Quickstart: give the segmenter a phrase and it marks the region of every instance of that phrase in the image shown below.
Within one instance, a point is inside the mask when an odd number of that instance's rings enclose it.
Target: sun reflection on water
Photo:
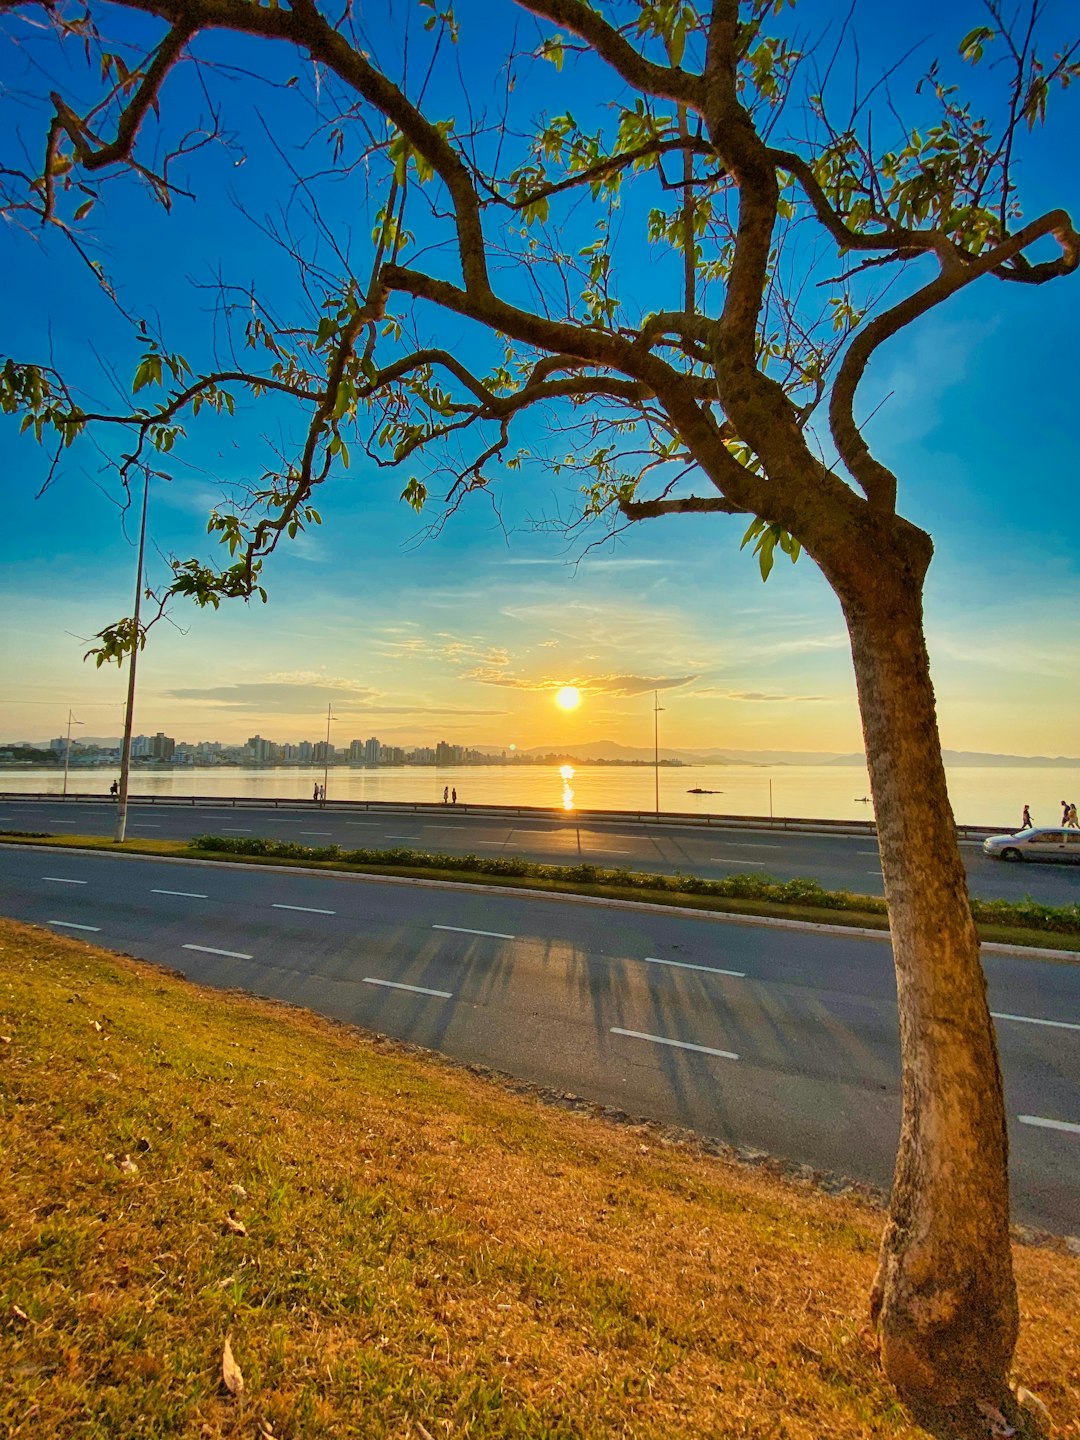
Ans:
[[[574,793],[571,784],[575,772],[572,765],[565,764],[559,767],[559,773],[563,781],[562,802],[564,810],[574,810]]]

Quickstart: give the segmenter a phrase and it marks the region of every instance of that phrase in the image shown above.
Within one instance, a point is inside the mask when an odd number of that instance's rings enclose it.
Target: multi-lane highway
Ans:
[[[760,827],[658,823],[630,818],[599,819],[552,814],[476,813],[461,808],[328,805],[299,801],[271,806],[222,802],[134,802],[127,831],[132,839],[185,839],[205,832],[235,837],[264,836],[306,844],[391,849],[397,846],[456,854],[517,855],[547,863],[589,862],[601,866],[670,873],[678,871],[716,878],[743,870],[783,878],[808,877],[828,888],[867,894],[882,894],[880,858],[873,833],[816,833]],[[1027,895],[1047,904],[1080,903],[1080,864],[1026,863],[1013,866],[985,856],[977,839],[961,841],[972,893],[983,898],[1020,899]],[[107,801],[36,799],[8,796],[0,798],[0,830],[40,831],[57,834],[112,835],[116,808]]]
[[[899,1080],[894,982],[888,941],[691,914],[452,886],[0,845],[0,912],[184,971],[197,981],[277,998],[625,1110],[885,1186],[889,1182],[898,1126]],[[1016,1219],[1066,1233],[1080,1233],[1080,968],[990,953],[986,965],[1006,1081]]]

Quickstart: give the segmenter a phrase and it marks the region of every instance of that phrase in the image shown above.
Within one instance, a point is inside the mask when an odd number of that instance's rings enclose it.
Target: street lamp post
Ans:
[[[68,776],[71,741],[71,730],[72,724],[80,725],[84,723],[74,719],[71,709],[69,707],[65,752],[63,786],[62,794],[66,798],[68,786]]]
[[[126,707],[122,747],[115,841],[120,844],[125,840],[128,809],[128,796],[136,674],[136,665],[139,643],[139,625],[148,498],[149,471],[144,474],[144,491],[142,505],[138,552]]]
[[[657,820],[659,820],[660,811],[659,790],[659,757],[658,734],[658,716],[664,708],[658,706],[658,694],[654,690],[654,771],[655,793],[655,808]]]
[[[330,746],[331,720],[337,718],[332,716],[332,701],[327,708],[327,723],[326,738],[324,754],[324,778],[322,790],[324,803],[326,796]]]

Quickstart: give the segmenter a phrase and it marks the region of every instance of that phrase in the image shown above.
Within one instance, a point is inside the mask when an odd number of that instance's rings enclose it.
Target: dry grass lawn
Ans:
[[[663,1140],[659,1133],[567,1113],[440,1061],[281,1007],[200,989],[164,972],[31,928],[0,921],[0,1435],[45,1440],[160,1440],[164,1437],[383,1437],[671,1440],[675,1437],[907,1437],[919,1435],[883,1381],[863,1318],[882,1218],[853,1198],[832,1198]],[[1017,1376],[1048,1405],[1058,1435],[1080,1437],[1080,1260],[1024,1246],[1016,1251],[1023,1317]],[[222,1380],[226,1339],[244,1379],[235,1395]]]

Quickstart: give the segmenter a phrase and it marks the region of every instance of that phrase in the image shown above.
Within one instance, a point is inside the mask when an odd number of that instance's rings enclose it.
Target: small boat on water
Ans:
[[[723,793],[723,791],[707,789],[700,787],[694,787],[689,789],[688,789],[686,793],[693,794],[714,794]]]

